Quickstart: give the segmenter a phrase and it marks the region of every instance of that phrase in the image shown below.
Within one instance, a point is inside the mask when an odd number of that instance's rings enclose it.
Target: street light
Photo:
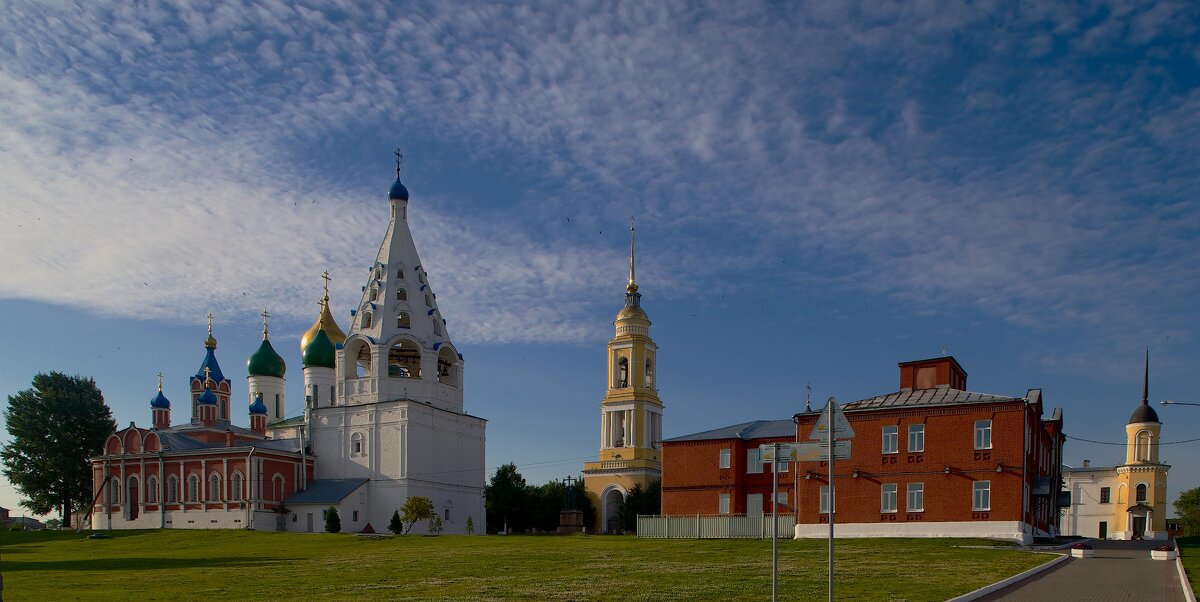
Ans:
[[[1200,403],[1182,402],[1175,401],[1171,400],[1164,400],[1159,402],[1162,405],[1181,405],[1200,406]]]

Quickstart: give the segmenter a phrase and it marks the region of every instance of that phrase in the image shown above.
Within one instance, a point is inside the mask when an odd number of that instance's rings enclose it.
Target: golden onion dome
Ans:
[[[635,305],[632,306],[628,305],[621,309],[616,318],[616,321],[639,320],[649,322],[648,314],[639,306]]]
[[[317,333],[323,327],[327,335],[336,348],[341,348],[347,338],[344,332],[339,328],[329,310],[328,298],[326,298],[322,304],[322,310],[320,315],[314,324],[305,333],[302,337],[300,343],[300,347],[302,354]]]

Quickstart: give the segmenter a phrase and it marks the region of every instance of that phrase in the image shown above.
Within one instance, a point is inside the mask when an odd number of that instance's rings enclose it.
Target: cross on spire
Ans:
[[[158,391],[162,393],[163,387],[163,380],[164,376],[162,372],[160,370],[157,374],[158,380]]]
[[[323,272],[322,277],[324,281],[324,299],[327,303],[329,296],[329,283],[331,279],[328,270]]]
[[[210,374],[211,370],[207,365],[204,369],[205,377],[205,387],[208,388],[208,383],[211,382],[211,378]]]
[[[635,248],[634,244],[635,240],[635,222],[634,217],[631,216],[630,237],[630,255],[629,278],[629,285],[636,287],[635,268]]]
[[[403,157],[401,150],[397,147],[394,152],[396,159],[396,176],[398,181],[400,178],[400,170]]]
[[[208,331],[209,335],[212,335],[213,327],[213,322],[214,316],[210,311],[207,316],[208,327]]]

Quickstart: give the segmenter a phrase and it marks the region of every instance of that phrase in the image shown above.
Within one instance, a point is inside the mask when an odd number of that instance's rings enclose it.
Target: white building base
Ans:
[[[911,538],[975,538],[996,539],[1014,541],[1026,546],[1033,543],[1033,533],[1029,525],[1016,521],[957,521],[959,522],[864,523],[835,524],[835,538],[879,538],[888,537]],[[795,539],[812,539],[828,537],[829,528],[828,524],[797,524],[795,528]]]

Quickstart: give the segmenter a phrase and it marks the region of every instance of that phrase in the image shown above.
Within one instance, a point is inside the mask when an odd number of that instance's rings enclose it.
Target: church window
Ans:
[[[372,315],[370,311],[362,313],[361,322],[361,327],[365,329],[366,328],[370,328],[372,324]]]
[[[110,504],[117,505],[115,504],[120,504],[121,498],[120,494],[121,492],[121,483],[119,477],[112,477],[109,482],[109,498]]]
[[[359,511],[356,510],[352,512],[352,522],[358,522],[359,518],[358,519]]]
[[[230,480],[230,499],[234,501],[240,501],[242,498],[243,478],[241,472],[234,472]]]
[[[272,487],[273,499],[277,501],[281,501],[284,494],[284,478],[278,473],[273,476]]]
[[[421,364],[420,350],[416,342],[405,340],[401,340],[390,348],[388,358],[388,375],[392,377],[407,378],[421,378]]]
[[[376,302],[378,298],[378,289],[375,287],[371,287],[369,294],[369,302]]]
[[[363,438],[361,433],[353,433],[351,436],[351,456],[358,456],[363,454]]]
[[[432,328],[435,335],[440,336],[442,335],[441,326],[439,322],[438,318],[434,317],[432,320]]]
[[[170,475],[166,481],[165,500],[168,503],[177,503],[178,499],[178,480],[174,475]]]
[[[399,267],[396,271],[396,275],[397,279],[403,279],[404,277],[404,271],[403,267]]]
[[[397,314],[397,328],[410,328],[410,317],[408,313],[402,311]]]
[[[629,386],[629,367],[627,358],[622,357],[618,359],[617,388],[624,388]]]
[[[376,267],[374,271],[374,279],[379,281],[382,277],[382,271],[380,267]]]
[[[146,484],[147,488],[146,495],[146,503],[158,503],[158,480],[154,475],[147,478]]]
[[[1149,462],[1151,457],[1150,451],[1151,447],[1151,432],[1144,430],[1136,434],[1135,447],[1135,461]]]
[[[187,502],[199,502],[199,479],[197,475],[193,474],[188,476],[187,487]]]
[[[1138,503],[1142,503],[1147,501],[1147,485],[1143,483],[1136,486],[1136,496],[1135,501]]]
[[[654,367],[652,358],[647,358],[645,364],[645,386],[648,388],[654,388]]]
[[[406,289],[402,288],[398,288],[396,292],[396,300],[401,302],[407,301],[407,296]]]
[[[220,501],[222,497],[221,494],[221,481],[220,476],[216,473],[212,473],[209,478],[208,485],[208,497],[209,501]]]
[[[1111,499],[1111,487],[1101,487],[1100,492],[1100,503],[1105,504],[1110,503]]]
[[[371,363],[371,351],[368,345],[362,341],[356,341],[357,349],[346,355],[356,358],[353,364],[354,373],[346,375],[349,377],[356,377],[361,378],[371,376],[372,372]]]

